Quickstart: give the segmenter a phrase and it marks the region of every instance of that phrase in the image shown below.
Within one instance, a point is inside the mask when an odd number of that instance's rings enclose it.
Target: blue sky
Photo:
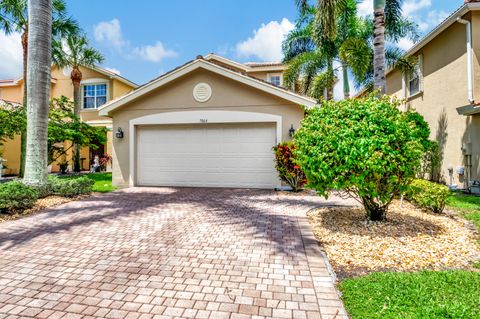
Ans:
[[[106,58],[103,66],[116,71],[134,82],[141,84],[192,59],[197,55],[214,52],[238,61],[265,61],[282,59],[280,47],[283,36],[292,28],[297,15],[293,0],[179,0],[175,1],[155,0],[101,0],[67,0],[69,12],[77,19],[89,38],[91,45],[100,50]],[[404,0],[404,13],[418,23],[422,33],[427,32],[462,4],[464,0]],[[20,36],[16,34],[6,36],[0,30],[0,78],[15,78],[21,75],[21,57]],[[365,14],[371,11],[373,0],[366,0],[360,6],[360,13]],[[412,45],[406,39],[399,44],[405,49]]]

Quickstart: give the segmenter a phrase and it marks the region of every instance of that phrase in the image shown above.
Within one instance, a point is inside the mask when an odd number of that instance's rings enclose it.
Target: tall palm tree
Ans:
[[[27,87],[26,83],[28,52],[28,24],[29,16],[27,10],[27,0],[0,0],[0,28],[4,30],[7,35],[13,32],[17,32],[21,33],[21,38],[23,53],[23,77],[24,81],[23,92],[23,106],[26,107],[27,103]],[[52,32],[54,36],[64,37],[69,34],[78,32],[78,24],[72,18],[67,16],[65,0],[52,0]],[[21,155],[20,176],[23,176],[25,160],[26,135],[24,131],[21,135]]]
[[[378,90],[380,95],[386,94],[386,74],[385,51],[385,12],[386,0],[374,0],[374,57],[373,61],[374,67],[374,90]]]
[[[363,86],[373,84],[374,67],[373,60],[374,25],[371,17],[361,18],[357,16],[357,0],[328,0],[318,1],[314,6],[310,6],[307,0],[297,0],[295,4],[299,5],[300,17],[295,28],[287,37],[283,44],[283,49],[288,68],[285,73],[285,83],[293,87],[292,83],[301,78],[299,87],[306,93],[313,96],[311,91],[306,91],[304,84],[306,79],[316,79],[309,75],[310,66],[314,65],[324,67],[320,62],[321,55],[312,53],[322,51],[326,47],[333,55],[334,60],[339,64],[343,74],[343,85],[345,99],[350,96],[349,74],[352,75],[357,88]],[[386,29],[385,36],[392,44],[398,42],[402,37],[407,37],[415,41],[418,39],[416,24],[402,17],[401,6],[393,0],[387,0],[386,15]],[[402,57],[404,52],[391,44],[386,50],[387,65],[391,67],[399,65],[405,70],[412,67],[412,59]]]
[[[27,72],[26,83],[28,96],[27,115],[27,140],[25,173],[24,182],[30,185],[41,186],[46,185],[48,176],[47,167],[48,120],[51,72],[51,47],[52,32],[44,32],[52,29],[52,0],[28,0],[28,36],[29,40],[28,47],[29,56],[27,64]]]
[[[75,34],[67,37],[63,41],[59,40],[54,40],[53,45],[53,62],[57,67],[62,68],[66,67],[71,68],[70,77],[73,85],[74,95],[74,114],[78,117],[80,117],[81,96],[81,83],[83,75],[80,69],[80,66],[91,67],[98,63],[101,63],[104,59],[103,55],[95,49],[89,46],[86,36]],[[80,149],[77,144],[74,148],[74,171],[78,173],[81,169],[80,156]]]

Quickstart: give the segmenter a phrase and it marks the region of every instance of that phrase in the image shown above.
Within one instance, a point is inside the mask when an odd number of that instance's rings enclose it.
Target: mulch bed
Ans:
[[[21,218],[38,213],[45,209],[60,205],[68,202],[75,201],[91,196],[92,195],[79,195],[81,196],[72,197],[50,196],[44,198],[38,199],[35,206],[30,209],[9,214],[0,214],[0,223],[2,222],[14,220]]]
[[[480,252],[477,242],[478,235],[474,227],[464,219],[454,213],[440,214],[434,214],[423,211],[406,202],[395,201],[391,206],[386,222],[370,222],[366,220],[365,211],[361,208],[321,208],[310,211],[308,216],[316,237],[324,249],[332,265],[340,279],[348,277],[363,275],[378,271],[405,271],[459,269],[471,269],[473,262],[480,260]]]

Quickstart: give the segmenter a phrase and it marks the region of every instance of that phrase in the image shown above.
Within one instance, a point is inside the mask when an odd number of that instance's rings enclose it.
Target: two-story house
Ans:
[[[94,67],[81,67],[81,71],[83,75],[83,79],[81,83],[82,102],[81,109],[81,119],[92,126],[98,126],[107,127],[107,143],[100,145],[96,150],[85,148],[81,149],[82,169],[88,170],[95,155],[111,154],[112,124],[110,119],[98,116],[98,108],[109,101],[119,97],[129,92],[138,87],[138,85],[117,74],[102,68],[96,66]],[[73,86],[70,77],[70,70],[52,67],[51,92],[51,98],[56,97],[65,96],[73,100]],[[20,135],[11,140],[7,140],[1,148],[0,152],[5,160],[6,169],[2,172],[5,174],[18,174],[20,163]],[[0,99],[9,102],[22,103],[23,99],[23,87],[24,83],[23,78],[15,80],[0,80]],[[72,166],[72,153],[70,150],[67,155],[52,165],[52,171],[58,171],[58,164],[62,161],[67,161]],[[70,143],[64,142],[64,148],[69,149]]]
[[[149,85],[149,82],[139,87],[134,83],[114,73],[99,67],[86,68],[82,66],[81,70],[83,75],[82,86],[82,104],[81,119],[92,126],[104,126],[108,128],[107,143],[99,146],[97,150],[83,148],[81,152],[82,168],[88,170],[95,156],[105,154],[113,155],[112,143],[113,135],[111,118],[100,116],[98,109],[104,105],[125,95]],[[286,66],[277,62],[257,63],[239,63],[212,53],[201,58],[222,67],[280,88],[282,84],[282,76]],[[73,100],[73,89],[69,74],[70,70],[65,70],[52,67],[52,76],[51,97],[65,96]],[[4,174],[18,174],[20,162],[20,139],[18,135],[15,139],[7,141],[0,150],[8,168],[4,170]],[[17,103],[21,103],[23,98],[23,79],[17,80],[0,80],[0,99]],[[72,155],[70,151],[67,157],[62,159],[72,165]],[[54,163],[51,171],[58,171],[58,163]],[[65,142],[64,148],[70,147],[69,142]]]
[[[387,94],[406,100],[404,107],[416,110],[425,118],[431,129],[431,138],[438,141],[443,155],[441,174],[448,185],[456,185],[460,188],[468,188],[473,181],[480,180],[480,27],[480,0],[475,0],[466,1],[462,6],[411,48],[406,54],[417,57],[417,66],[412,74],[404,74],[398,70],[394,69],[387,71]]]

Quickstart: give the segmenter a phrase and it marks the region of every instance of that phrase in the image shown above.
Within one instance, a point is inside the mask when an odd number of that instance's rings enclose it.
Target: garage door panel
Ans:
[[[275,124],[206,124],[201,125],[171,125],[139,127],[137,131],[137,184],[148,186],[187,186],[272,188],[276,186],[278,181],[275,169],[272,148],[276,141]]]

